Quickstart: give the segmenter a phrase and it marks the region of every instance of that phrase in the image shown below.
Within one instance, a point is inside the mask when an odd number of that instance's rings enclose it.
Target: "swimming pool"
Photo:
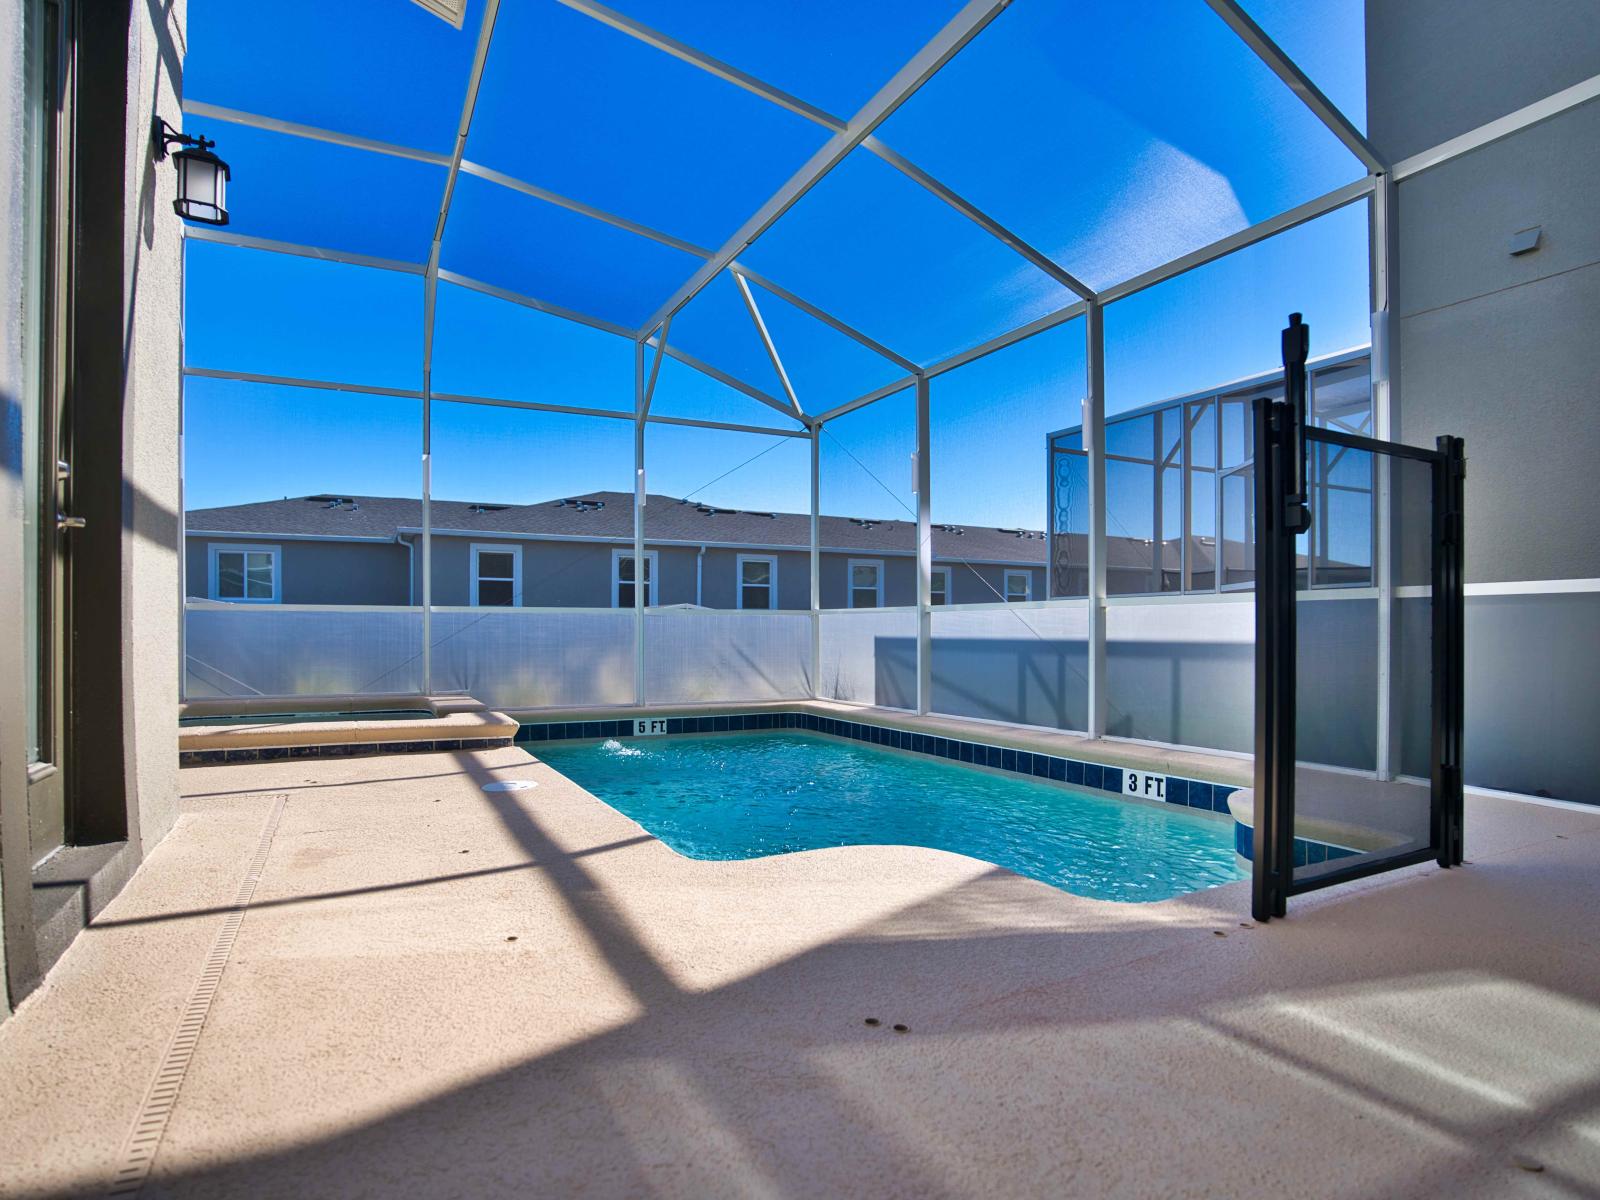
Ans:
[[[1236,864],[1232,823],[1173,806],[1122,799],[799,732],[777,732],[543,745],[535,750],[538,757],[687,857],[726,861],[844,845],[911,845],[964,853],[1085,897],[1121,901],[1154,901],[1246,878]]]

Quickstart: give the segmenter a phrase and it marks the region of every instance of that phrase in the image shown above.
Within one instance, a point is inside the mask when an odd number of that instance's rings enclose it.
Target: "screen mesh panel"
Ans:
[[[185,694],[190,698],[413,693],[422,691],[422,619],[420,608],[371,609],[244,604],[217,604],[192,600],[185,608]]]
[[[1107,731],[1111,735],[1247,753],[1252,747],[1254,684],[1254,598],[1236,600],[1201,602],[1117,603],[1107,607]]]
[[[906,709],[916,707],[916,649],[918,622],[916,611],[855,611],[825,611],[820,614],[820,676],[817,689],[820,698]]]
[[[1087,726],[1087,608],[1076,604],[1044,608],[1030,607],[936,609],[932,615],[932,710],[936,713],[1080,731]]]
[[[742,612],[650,611],[645,618],[646,699],[653,704],[809,699],[811,687],[811,618],[809,613],[779,612],[764,613]]]
[[[624,610],[535,610],[438,608],[432,615],[433,688],[440,692],[463,692],[491,706],[510,708],[631,704],[634,698],[634,614]]]

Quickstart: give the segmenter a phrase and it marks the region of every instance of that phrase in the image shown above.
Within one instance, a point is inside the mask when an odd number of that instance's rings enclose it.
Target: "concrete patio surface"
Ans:
[[[1089,901],[955,854],[899,847],[841,848],[731,864],[687,860],[519,749],[187,768],[179,824],[0,1032],[0,1196],[101,1195],[112,1183],[176,1031],[254,858],[266,856],[142,1189],[145,1196],[1388,1197],[1600,1196],[1600,814],[1469,796],[1466,868],[1414,868],[1297,900],[1287,920],[1254,927],[1245,883],[1146,906]],[[517,780],[535,789],[485,792],[485,783]]]

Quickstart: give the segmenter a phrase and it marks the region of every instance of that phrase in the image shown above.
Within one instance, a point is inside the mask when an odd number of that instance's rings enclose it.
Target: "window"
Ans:
[[[1032,600],[1032,576],[1030,571],[1015,571],[1009,570],[1004,573],[1005,596],[1007,603],[1026,602]]]
[[[483,544],[473,543],[470,552],[471,574],[471,603],[476,606],[520,606],[522,602],[522,581],[521,577],[522,551],[520,546],[504,544]]]
[[[209,553],[209,594],[212,599],[243,603],[280,603],[278,562],[280,550],[278,546],[213,545]]]
[[[931,577],[930,592],[930,604],[937,606],[948,605],[950,600],[951,568],[933,568]]]
[[[741,609],[763,610],[776,608],[776,587],[777,559],[773,557],[740,555],[737,559],[737,567],[739,588],[737,607]]]
[[[613,606],[619,608],[633,608],[636,602],[635,591],[636,574],[635,567],[635,556],[630,552],[614,551],[612,559],[612,584]],[[644,590],[643,603],[647,608],[654,603],[653,586],[659,570],[658,552],[650,551],[645,554],[643,578]]]
[[[849,589],[849,608],[874,608],[883,606],[883,564],[881,560],[848,560]]]

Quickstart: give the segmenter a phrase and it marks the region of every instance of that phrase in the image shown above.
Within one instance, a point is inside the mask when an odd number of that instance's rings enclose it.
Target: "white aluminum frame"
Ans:
[[[1392,215],[1396,183],[1600,97],[1600,75],[1392,165],[1235,0],[1203,0],[1364,166],[1367,176],[1096,293],[1059,264],[879,140],[873,131],[1005,9],[1010,0],[972,0],[848,121],[592,0],[557,0],[564,6],[829,130],[829,140],[720,247],[708,249],[465,158],[466,142],[498,11],[498,0],[487,0],[452,154],[442,154],[189,100],[185,113],[446,167],[444,191],[426,262],[413,263],[258,238],[206,227],[186,228],[186,236],[224,244],[424,276],[423,386],[413,390],[186,367],[184,374],[423,401],[422,505],[424,680],[431,684],[431,406],[434,401],[509,406],[635,421],[636,490],[633,554],[644,559],[644,431],[651,421],[807,438],[811,441],[811,537],[812,685],[819,677],[821,612],[821,594],[819,527],[819,442],[825,422],[916,386],[918,390],[918,582],[919,644],[919,708],[926,708],[932,573],[945,572],[947,602],[953,602],[950,567],[932,568],[927,516],[929,463],[926,400],[929,379],[1083,316],[1088,354],[1083,421],[1090,480],[1090,596],[1035,604],[1086,604],[1089,615],[1089,735],[1104,736],[1106,717],[1105,611],[1108,604],[1164,602],[1167,596],[1107,597],[1105,575],[1104,306],[1369,196],[1375,229],[1372,244],[1374,437],[1391,437],[1398,374],[1389,314],[1396,261]],[[932,364],[919,364],[739,263],[737,257],[857,147],[877,156],[1080,298],[1071,305]],[[702,266],[637,330],[447,271],[438,259],[456,181],[462,172],[695,256]],[[431,377],[434,310],[440,280],[635,341],[636,378],[633,410],[616,412],[519,400],[433,393]],[[754,298],[752,283],[894,364],[904,376],[815,416],[804,413]],[[786,394],[776,398],[669,345],[670,318],[723,269],[733,274]],[[775,428],[653,415],[648,411],[664,354],[795,420],[800,428]],[[636,701],[644,703],[643,586],[636,586]],[[1385,605],[1397,594],[1387,577],[1386,555],[1375,551],[1376,593]],[[853,597],[849,569],[859,562],[877,566],[879,612],[883,607],[886,559],[847,559],[847,601]],[[1379,721],[1380,773],[1387,768],[1387,696],[1382,689]],[[1171,602],[1248,600],[1221,591],[1210,597],[1184,593]],[[1389,659],[1388,633],[1380,632],[1380,657]],[[646,378],[645,346],[657,349]],[[1375,504],[1388,503],[1382,486]]]

